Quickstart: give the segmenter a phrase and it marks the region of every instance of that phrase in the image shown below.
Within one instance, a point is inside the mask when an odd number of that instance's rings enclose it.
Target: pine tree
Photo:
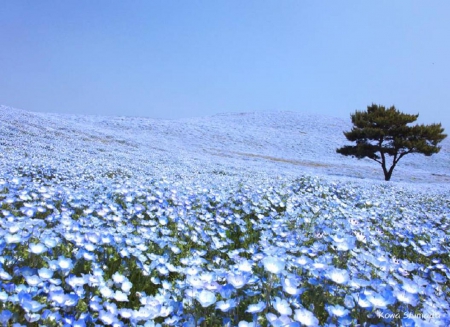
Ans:
[[[387,109],[383,106],[373,104],[367,107],[367,111],[357,111],[351,115],[351,119],[354,126],[351,131],[343,133],[350,142],[356,142],[355,146],[344,146],[335,150],[339,153],[346,156],[351,156],[361,159],[367,157],[379,163],[382,167],[386,182],[390,180],[393,171],[400,159],[406,155],[412,153],[424,154],[426,156],[430,156],[441,151],[438,145],[447,135],[443,134],[444,130],[440,124],[406,126],[416,121],[419,115],[406,114],[399,111],[393,106]],[[388,169],[388,156],[393,158],[391,165]]]

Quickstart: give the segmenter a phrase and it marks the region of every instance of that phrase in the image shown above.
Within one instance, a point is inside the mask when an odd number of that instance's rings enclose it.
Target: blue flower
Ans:
[[[196,298],[200,303],[202,306],[203,307],[208,307],[216,302],[216,298],[213,292],[211,292],[206,290],[202,290],[199,294],[197,294]]]
[[[338,284],[347,284],[349,280],[349,275],[347,270],[343,269],[334,268],[332,269],[326,273],[326,276],[334,282]]]
[[[295,296],[301,293],[302,291],[302,289],[298,289],[299,282],[298,278],[294,277],[291,276],[282,280],[282,286],[284,291],[289,294]]]
[[[266,270],[274,274],[278,274],[282,272],[285,268],[285,262],[282,260],[278,258],[274,257],[265,257],[262,261],[263,264],[265,269]]]
[[[59,306],[63,306],[64,305],[66,301],[66,297],[63,291],[61,290],[57,291],[54,291],[49,294],[49,299],[57,305]]]
[[[38,274],[40,278],[46,280],[52,278],[54,271],[50,269],[46,268],[42,268],[38,270]]]
[[[405,279],[402,279],[403,284],[401,287],[406,291],[412,294],[416,294],[420,292],[423,289],[416,283],[408,279],[404,278]]]
[[[253,314],[258,313],[265,309],[266,306],[264,302],[261,301],[256,304],[250,304],[247,309],[246,312]]]
[[[41,254],[47,251],[47,249],[45,245],[41,243],[37,243],[37,244],[32,243],[29,245],[30,251],[31,253],[36,254]]]
[[[319,321],[314,315],[312,312],[306,309],[297,309],[296,311],[295,309],[294,319],[305,325],[309,327],[314,327],[318,326],[319,322]]]
[[[235,273],[229,272],[227,276],[227,280],[229,284],[230,284],[237,289],[239,289],[246,285],[250,277],[250,274],[245,272],[239,272]]]
[[[334,242],[333,244],[338,251],[347,251],[352,250],[355,246],[355,237],[351,236],[342,237],[340,236],[336,236],[332,235],[331,238],[332,238]]]
[[[419,299],[417,294],[412,294],[403,290],[399,290],[395,289],[394,292],[395,297],[401,302],[415,307],[417,304]]]
[[[349,314],[349,310],[342,306],[338,305],[332,306],[327,304],[326,309],[331,316],[340,317],[341,317],[345,316]]]
[[[254,322],[241,321],[238,323],[238,327],[257,327],[257,324]]]
[[[26,300],[22,302],[22,307],[26,312],[30,312],[35,313],[41,310],[45,305],[33,300]]]
[[[280,297],[275,297],[275,301],[273,304],[274,309],[278,311],[280,315],[290,315],[292,314],[292,310],[289,303],[284,299],[278,298]]]
[[[72,269],[73,268],[73,264],[72,260],[63,256],[60,256],[57,261],[57,264],[62,271],[68,271]]]
[[[104,311],[100,311],[99,315],[99,319],[106,325],[112,325],[116,320],[116,318],[112,313]]]
[[[4,236],[4,238],[7,244],[9,244],[20,243],[22,240],[21,236],[17,234],[8,234]]]
[[[7,326],[10,319],[12,318],[13,314],[11,311],[7,310],[2,310],[0,314],[0,322],[3,326]]]
[[[230,299],[226,301],[220,301],[216,303],[216,308],[222,311],[223,312],[227,312],[230,310],[235,308],[237,304],[236,300],[232,299]]]
[[[24,276],[25,279],[28,285],[32,286],[36,286],[40,284],[43,281],[37,275],[33,275],[31,276]]]
[[[8,298],[8,294],[6,292],[2,291],[0,291],[0,301],[4,303],[6,303],[6,302]]]

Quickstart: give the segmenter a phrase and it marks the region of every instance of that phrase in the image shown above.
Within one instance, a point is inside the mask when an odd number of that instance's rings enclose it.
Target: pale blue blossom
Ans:
[[[306,309],[297,309],[296,311],[295,309],[294,319],[298,321],[302,324],[309,327],[314,327],[318,326],[319,322],[319,321],[314,315],[312,312]]]
[[[196,297],[196,298],[200,303],[202,306],[203,307],[208,307],[216,302],[216,298],[213,292],[208,291],[206,290],[202,290]]]

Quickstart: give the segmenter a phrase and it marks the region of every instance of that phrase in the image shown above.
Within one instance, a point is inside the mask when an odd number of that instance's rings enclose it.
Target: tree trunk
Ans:
[[[390,181],[391,175],[392,177],[393,170],[395,166],[396,165],[392,165],[388,171],[384,162],[382,165],[382,167],[385,179],[385,181]]]
[[[384,173],[385,177],[385,181],[390,181],[391,175],[392,175],[392,171],[385,171]]]
[[[385,178],[385,181],[390,181],[390,179],[392,175],[393,171],[395,167],[395,164],[393,164],[388,171],[385,166],[385,165],[382,166]]]

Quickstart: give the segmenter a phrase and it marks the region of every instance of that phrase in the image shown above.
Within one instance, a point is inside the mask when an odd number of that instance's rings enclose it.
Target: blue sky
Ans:
[[[450,129],[450,1],[281,1],[232,1],[104,1],[34,1],[2,1],[0,13],[0,104],[33,111],[88,114],[143,116],[158,118],[174,118],[211,115],[215,113],[282,110],[320,113],[346,118],[356,110],[363,110],[372,102],[389,106],[393,104],[401,111],[420,114],[419,123],[442,122],[448,133]]]

